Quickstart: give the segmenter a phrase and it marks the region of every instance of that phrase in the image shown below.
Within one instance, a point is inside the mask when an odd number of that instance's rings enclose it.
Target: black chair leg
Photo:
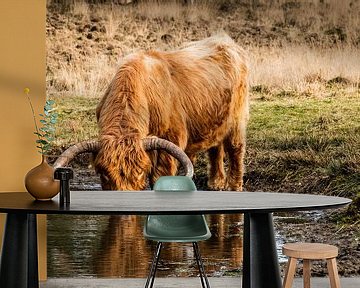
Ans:
[[[152,262],[150,271],[145,285],[145,288],[152,288],[153,286],[154,281],[158,263],[162,246],[162,242],[158,242],[156,248]]]
[[[199,270],[201,283],[203,288],[210,288],[210,284],[209,283],[205,272],[203,262],[200,253],[199,248],[197,242],[193,242],[193,247],[198,267]]]

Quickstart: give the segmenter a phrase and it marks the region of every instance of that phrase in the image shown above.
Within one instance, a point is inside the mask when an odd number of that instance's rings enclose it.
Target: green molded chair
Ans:
[[[211,234],[207,225],[204,215],[149,215],[146,220],[144,228],[144,235],[148,240],[158,241],[145,287],[153,287],[156,272],[162,246],[164,242],[191,242],[193,246],[195,256],[200,274],[201,284],[203,288],[210,288],[208,280],[206,276],[202,260],[197,242],[202,240],[206,240],[210,238]],[[186,176],[163,176],[158,179],[153,188],[156,192],[162,191],[162,193],[171,193],[178,192],[185,193],[197,190],[195,185],[191,178]]]

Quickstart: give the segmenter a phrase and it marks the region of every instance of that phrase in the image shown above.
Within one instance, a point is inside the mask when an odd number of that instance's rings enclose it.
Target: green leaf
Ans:
[[[44,108],[45,111],[50,111],[52,109],[52,105],[45,105]]]
[[[44,151],[45,150],[49,150],[51,146],[50,143],[47,143],[47,144],[43,146]]]
[[[54,132],[55,130],[55,128],[50,126],[47,126],[46,128],[46,132]]]
[[[43,144],[44,145],[48,143],[46,140],[42,139],[38,139],[37,141],[36,139],[36,143]]]

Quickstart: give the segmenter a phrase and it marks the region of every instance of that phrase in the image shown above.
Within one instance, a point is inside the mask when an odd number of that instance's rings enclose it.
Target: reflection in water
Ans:
[[[156,243],[143,238],[143,232],[144,216],[85,216],[63,215],[48,215],[48,277],[139,277],[143,278],[147,276],[150,264]],[[204,261],[206,272],[209,276],[222,275],[225,271],[240,269],[242,260],[242,215],[207,215],[206,218],[213,236],[208,240],[199,242],[200,250]],[[158,269],[157,276],[197,276],[197,269],[191,244],[177,243],[165,243],[165,247],[162,251]]]
[[[148,246],[141,237],[143,221],[143,217],[131,216],[111,216],[108,220],[108,225],[106,231],[102,234],[100,246],[94,253],[94,272],[97,276],[104,277],[110,277],[127,275],[127,271],[131,271],[131,277],[142,277],[143,272],[146,267],[146,261],[143,260],[150,257],[151,252]]]

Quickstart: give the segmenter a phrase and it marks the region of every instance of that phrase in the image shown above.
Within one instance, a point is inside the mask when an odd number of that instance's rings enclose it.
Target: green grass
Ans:
[[[310,98],[275,98],[270,101],[254,101],[251,106],[251,120],[248,127],[247,146],[248,155],[247,159],[248,172],[259,176],[256,182],[261,179],[259,185],[267,183],[275,190],[281,191],[292,190],[307,193],[317,193],[353,197],[359,192],[360,182],[360,123],[359,119],[360,111],[360,97],[339,97],[322,99]]]
[[[56,129],[56,139],[54,147],[55,150],[62,150],[71,144],[85,140],[96,138],[98,134],[95,111],[99,99],[94,98],[74,97],[56,97],[55,99],[57,106],[57,110],[59,115],[58,126]]]
[[[353,218],[359,218],[360,178],[360,101],[359,95],[329,97],[325,98],[284,96],[279,97],[278,94],[266,98],[258,97],[255,91],[252,97],[250,119],[247,132],[247,151],[245,163],[246,168],[245,179],[245,189],[251,191],[260,190],[320,194],[348,197],[354,199],[356,203],[348,210],[353,214]],[[74,97],[56,98],[59,115],[57,134],[56,150],[62,150],[72,143],[87,139],[91,139],[97,137],[97,126],[95,116],[95,109],[99,99]],[[196,178],[201,186],[206,184],[206,161],[200,158],[196,166]]]

